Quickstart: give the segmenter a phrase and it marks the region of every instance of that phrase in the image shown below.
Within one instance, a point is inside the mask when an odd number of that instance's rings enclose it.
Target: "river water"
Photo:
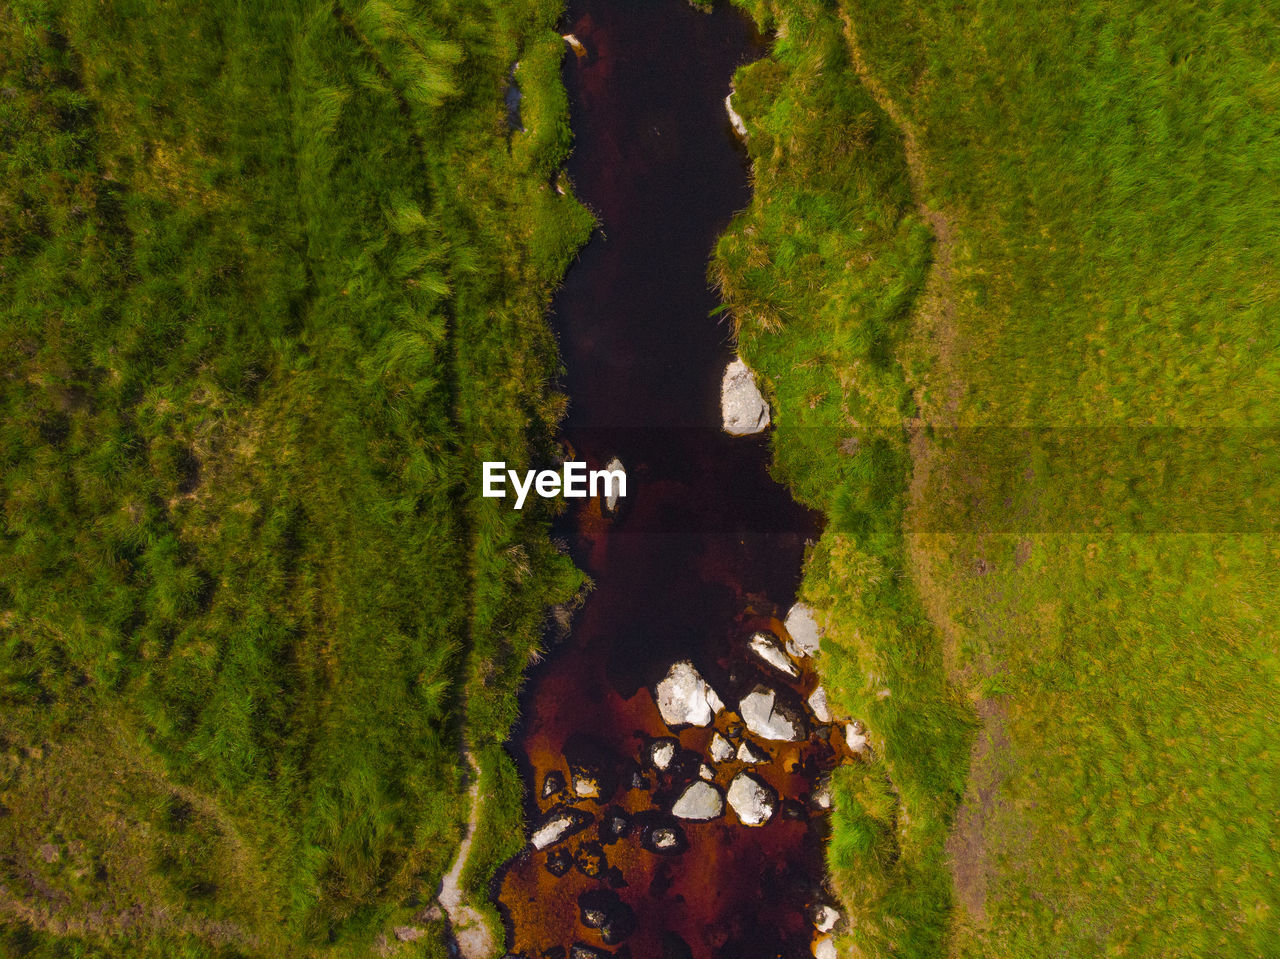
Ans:
[[[767,434],[733,438],[720,430],[719,389],[723,370],[733,356],[730,322],[709,315],[719,304],[706,279],[715,238],[750,200],[749,164],[729,125],[724,103],[734,69],[765,54],[751,21],[722,3],[709,15],[679,0],[582,0],[572,3],[564,25],[587,49],[582,58],[567,50],[564,68],[576,145],[567,167],[578,196],[602,221],[554,300],[551,319],[560,341],[571,404],[562,435],[574,458],[599,468],[616,455],[628,473],[629,495],[614,517],[591,500],[561,521],[559,532],[595,585],[566,639],[530,675],[512,748],[525,776],[529,821],[534,824],[557,802],[569,801],[594,818],[589,828],[548,850],[530,851],[506,866],[494,884],[514,955],[564,957],[576,942],[620,956],[737,959],[809,956],[814,934],[809,911],[822,896],[824,819],[806,801],[817,780],[837,759],[819,734],[799,744],[770,744],[774,760],[756,771],[785,798],[766,826],[745,828],[730,810],[710,823],[681,822],[682,852],[652,853],[641,844],[645,826],[661,821],[707,751],[711,728],[677,730],[683,761],[661,776],[641,761],[646,742],[667,735],[650,690],[676,660],[690,660],[730,707],[758,680],[781,685],[744,647],[753,629],[783,634],[780,620],[795,597],[806,542],[818,535],[818,519],[769,478]],[[608,945],[581,921],[580,895],[608,888],[636,918],[621,944]],[[547,773],[570,775],[566,756],[595,770],[600,797],[541,796]],[[607,810],[622,810],[633,824],[632,834],[611,843],[599,825]],[[553,855],[577,863],[558,877],[547,869]],[[815,682],[808,674],[791,687],[803,697]],[[733,770],[730,764],[714,770],[721,790]]]

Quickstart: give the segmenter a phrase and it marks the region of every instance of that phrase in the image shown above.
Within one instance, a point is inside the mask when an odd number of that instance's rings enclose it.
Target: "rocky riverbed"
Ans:
[[[547,756],[536,772],[538,818],[532,823],[527,851],[511,872],[522,877],[539,870],[545,877],[535,883],[541,900],[572,900],[580,905],[574,929],[562,932],[567,942],[542,943],[510,955],[524,959],[632,955],[625,945],[636,929],[635,913],[624,897],[636,873],[649,876],[644,859],[703,856],[717,844],[734,843],[734,830],[797,827],[824,832],[831,799],[827,777],[836,765],[871,759],[862,724],[853,718],[833,716],[814,669],[821,638],[812,611],[799,603],[786,615],[796,634],[772,617],[744,635],[729,657],[726,688],[716,690],[690,660],[677,660],[653,687],[637,696],[636,711],[649,714],[630,739],[631,750],[611,752],[582,745],[561,756]],[[842,918],[832,898],[819,882],[804,891],[813,955],[827,955]],[[673,943],[671,955],[692,955],[688,944]]]

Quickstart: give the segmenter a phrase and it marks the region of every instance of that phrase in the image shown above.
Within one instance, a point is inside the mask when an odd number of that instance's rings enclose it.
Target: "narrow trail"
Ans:
[[[932,265],[917,310],[917,323],[921,334],[930,338],[935,360],[947,386],[942,409],[929,409],[930,413],[943,415],[944,421],[958,412],[960,394],[958,378],[952,375],[956,347],[955,306],[952,287],[955,239],[951,218],[927,200],[927,183],[926,168],[917,128],[868,65],[854,22],[845,10],[841,14],[853,65],[861,81],[875,101],[902,133],[905,157],[918,213],[929,225],[935,240]],[[920,422],[911,424],[913,434],[918,435]],[[916,393],[920,393],[920,384],[916,384]]]
[[[467,862],[475,833],[478,826],[481,801],[479,784],[480,770],[473,753],[465,748],[464,755],[474,775],[468,792],[470,808],[465,834],[453,863],[443,879],[438,899],[448,916],[453,936],[462,959],[489,959],[496,954],[498,939],[494,935],[485,916],[466,902],[460,879]]]

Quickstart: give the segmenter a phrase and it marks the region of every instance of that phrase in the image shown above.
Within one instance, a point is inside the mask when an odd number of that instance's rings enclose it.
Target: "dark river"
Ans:
[[[572,3],[565,25],[587,49],[583,58],[566,49],[564,72],[576,145],[567,167],[578,196],[602,221],[554,300],[552,322],[559,336],[571,405],[562,436],[573,457],[599,468],[616,455],[628,471],[629,495],[615,516],[606,517],[595,499],[572,511],[559,525],[576,561],[596,583],[567,638],[531,673],[511,746],[526,779],[528,820],[535,826],[556,803],[567,803],[593,817],[588,827],[546,850],[530,850],[507,866],[494,883],[514,954],[530,958],[568,956],[575,943],[634,959],[809,957],[814,934],[809,911],[821,896],[826,818],[806,801],[818,778],[838,760],[823,728],[802,743],[769,743],[772,761],[755,769],[780,794],[779,811],[763,826],[748,829],[729,808],[713,822],[679,822],[679,851],[645,849],[646,830],[670,819],[671,804],[706,760],[713,727],[677,730],[682,752],[661,775],[641,759],[650,738],[673,735],[662,723],[651,690],[676,660],[690,660],[732,710],[757,681],[786,685],[747,651],[746,640],[757,629],[778,633],[799,582],[804,546],[819,533],[817,516],[798,506],[768,475],[768,433],[736,438],[721,432],[721,374],[734,355],[729,318],[708,316],[719,302],[706,277],[715,238],[750,200],[749,166],[729,124],[724,103],[734,68],[765,55],[764,43],[747,18],[722,3],[707,15],[678,0],[584,0]],[[582,903],[603,889],[632,916],[608,943],[583,918]],[[570,776],[570,760],[590,767],[599,781],[598,797],[541,796],[547,773]],[[619,810],[631,831],[619,839],[605,824]],[[736,768],[731,761],[712,770],[722,793]],[[801,698],[814,688],[808,672],[789,686]]]

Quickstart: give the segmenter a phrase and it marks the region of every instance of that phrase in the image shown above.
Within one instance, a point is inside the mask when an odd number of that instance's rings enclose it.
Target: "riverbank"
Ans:
[[[1054,7],[961,19],[939,5],[747,3],[780,33],[773,64],[744,71],[735,103],[752,136],[759,200],[722,244],[716,273],[736,314],[743,351],[777,398],[776,460],[797,491],[830,515],[829,536],[810,559],[805,587],[840,636],[829,667],[848,707],[866,712],[884,779],[845,784],[830,853],[833,872],[864,925],[849,943],[869,955],[1252,955],[1274,953],[1276,823],[1255,810],[1276,808],[1276,762],[1265,747],[1267,717],[1275,715],[1276,554],[1266,537],[1276,516],[1266,476],[1277,458],[1264,431],[1275,419],[1275,211],[1263,200],[1278,152],[1261,85],[1275,56],[1275,25],[1246,27],[1211,11]],[[876,100],[897,106],[899,123],[888,123]],[[1159,433],[1150,426],[1209,428]]]
[[[7,172],[0,189],[0,347],[12,362],[0,384],[0,690],[6,763],[1,780],[0,951],[45,957],[73,948],[87,956],[368,955],[376,946],[440,952],[441,919],[428,907],[468,821],[464,726],[489,794],[468,861],[483,875],[518,829],[519,785],[502,750],[524,668],[539,649],[547,606],[572,598],[583,580],[550,540],[548,510],[505,511],[479,495],[483,460],[549,461],[564,398],[548,385],[559,367],[544,309],[592,219],[553,183],[569,145],[554,5],[531,2],[456,11],[449,4],[287,2],[266,8],[216,2],[180,10],[147,1],[127,16],[95,3],[23,3],[0,14],[0,131]]]

